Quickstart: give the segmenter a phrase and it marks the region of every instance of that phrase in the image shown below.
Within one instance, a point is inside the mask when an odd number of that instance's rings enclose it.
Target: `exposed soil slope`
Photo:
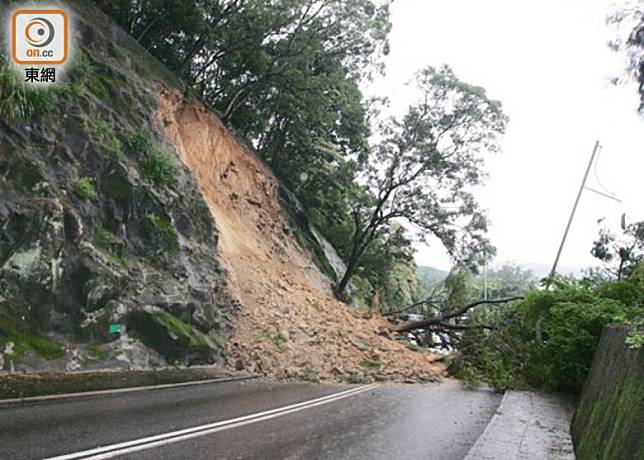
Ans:
[[[219,120],[198,101],[184,98],[181,93],[159,86],[159,117],[169,141],[174,144],[186,166],[192,170],[213,216],[219,233],[218,250],[220,263],[228,273],[229,290],[242,307],[235,324],[235,332],[227,347],[228,361],[237,368],[263,372],[270,376],[355,381],[375,379],[398,380],[430,380],[441,372],[441,367],[432,363],[431,355],[414,351],[378,333],[386,324],[380,316],[368,319],[333,298],[329,280],[315,264],[311,255],[298,244],[294,235],[297,230],[279,204],[277,180],[267,166],[238,142]]]

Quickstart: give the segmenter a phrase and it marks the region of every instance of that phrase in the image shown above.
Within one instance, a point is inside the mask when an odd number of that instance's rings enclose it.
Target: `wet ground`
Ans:
[[[502,397],[488,390],[467,391],[456,381],[449,380],[441,384],[352,386],[301,384],[279,384],[257,381],[232,382],[75,400],[21,405],[0,409],[0,458],[43,458],[72,454],[71,458],[93,458],[91,449],[104,446],[100,458],[190,459],[283,459],[462,459],[484,430]],[[181,437],[177,430],[187,430],[193,434]]]

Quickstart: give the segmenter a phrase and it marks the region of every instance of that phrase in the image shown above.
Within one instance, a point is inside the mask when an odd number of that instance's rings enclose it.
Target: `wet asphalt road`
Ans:
[[[472,391],[463,389],[458,382],[449,381],[439,384],[413,385],[380,385],[338,400],[248,424],[184,440],[170,440],[165,445],[150,446],[136,452],[118,454],[118,458],[139,459],[433,459],[462,459],[482,432],[500,401],[500,396],[486,390]],[[305,384],[278,384],[255,381],[222,383],[59,402],[52,402],[0,408],[0,459],[27,459],[52,457],[203,425],[291,405],[358,387]]]

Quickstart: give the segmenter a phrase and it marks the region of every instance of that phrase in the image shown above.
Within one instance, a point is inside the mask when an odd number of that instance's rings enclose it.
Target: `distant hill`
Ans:
[[[434,267],[428,266],[417,266],[416,272],[418,276],[425,284],[434,283],[442,280],[448,276],[448,272]]]

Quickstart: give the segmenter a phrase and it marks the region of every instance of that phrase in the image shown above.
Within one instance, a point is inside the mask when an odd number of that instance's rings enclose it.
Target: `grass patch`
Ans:
[[[41,335],[33,331],[27,330],[18,326],[11,320],[10,316],[0,311],[0,351],[4,350],[5,345],[9,342],[13,342],[14,358],[22,358],[27,352],[31,352],[45,359],[50,360],[60,358],[65,355],[63,348],[58,343],[51,339]]]
[[[271,338],[271,342],[276,346],[280,348],[287,343],[287,340],[283,338],[280,336],[276,336]]]
[[[202,333],[196,330],[191,326],[172,315],[164,312],[157,312],[152,315],[155,322],[163,326],[167,330],[175,335],[189,339],[190,345],[197,347],[207,347],[209,346]]]
[[[106,350],[104,350],[95,344],[90,344],[87,349],[87,350],[89,354],[92,359],[100,360],[104,360],[105,359],[109,356],[109,352]]]
[[[381,363],[376,359],[372,359],[372,360],[365,359],[360,362],[359,365],[364,368],[367,369],[373,370],[378,369],[381,367]]]
[[[173,183],[178,173],[179,169],[174,158],[167,153],[153,148],[146,153],[140,165],[143,176],[146,180],[150,181],[159,186],[168,186]]]
[[[94,228],[93,245],[102,250],[113,262],[124,268],[127,264],[121,255],[120,250],[122,243],[115,235],[106,229],[100,226]]]
[[[54,106],[55,93],[53,88],[35,88],[26,84],[17,77],[10,65],[0,58],[0,117],[8,122],[22,121],[30,119],[37,116],[44,117],[49,115],[53,112]]]
[[[145,129],[141,129],[134,132],[129,136],[128,145],[133,152],[141,159],[140,166],[143,178],[159,186],[170,186],[174,181],[179,171],[178,165],[174,156],[156,147],[154,139],[151,133]]]
[[[122,144],[120,140],[115,133],[113,129],[107,121],[101,119],[90,121],[90,130],[97,143],[109,151],[115,154],[120,158],[124,158]]]
[[[74,190],[76,194],[81,198],[86,200],[93,198],[96,194],[96,190],[89,177],[82,177],[75,182],[74,186]]]
[[[154,144],[152,136],[146,129],[141,129],[136,131],[129,136],[128,143],[129,147],[138,155],[144,155],[151,151]]]
[[[147,214],[145,217],[147,221],[150,225],[161,238],[166,249],[170,254],[174,254],[179,251],[178,236],[169,218],[152,214]]]
[[[93,69],[90,61],[86,54],[79,50],[74,58],[72,67],[68,74],[69,76],[70,90],[73,96],[78,97],[81,95],[85,87],[86,82]]]
[[[347,383],[352,384],[362,384],[367,383],[370,381],[363,375],[355,374],[351,373],[343,376],[343,380]]]
[[[320,383],[320,378],[318,373],[314,370],[309,368],[305,368],[302,372],[302,376],[303,380],[313,383]]]

